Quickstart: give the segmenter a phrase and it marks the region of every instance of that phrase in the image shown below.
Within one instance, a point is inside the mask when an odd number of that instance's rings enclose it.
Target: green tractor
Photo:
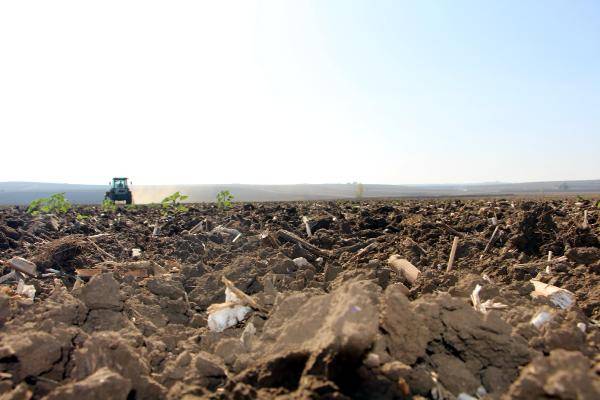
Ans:
[[[114,203],[118,201],[123,201],[127,204],[132,204],[133,199],[132,197],[132,193],[128,186],[128,178],[114,178],[110,184],[110,190],[105,193],[105,200],[109,200]]]

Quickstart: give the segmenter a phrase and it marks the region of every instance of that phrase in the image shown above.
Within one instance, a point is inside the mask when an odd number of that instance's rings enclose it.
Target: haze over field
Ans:
[[[132,186],[134,202],[138,204],[156,203],[177,190],[188,196],[188,202],[214,202],[216,195],[220,190],[230,190],[236,201],[275,201],[353,199],[357,198],[357,184],[311,184],[289,185],[262,185],[224,184],[222,185],[174,185]],[[428,185],[364,185],[363,198],[466,196],[476,196],[534,194],[551,194],[600,193],[600,180],[570,181],[515,183],[507,183]],[[97,204],[101,202],[107,187],[99,185],[75,185],[19,182],[0,183],[0,205],[27,204],[37,198],[46,197],[54,193],[64,192],[70,201],[81,204]]]

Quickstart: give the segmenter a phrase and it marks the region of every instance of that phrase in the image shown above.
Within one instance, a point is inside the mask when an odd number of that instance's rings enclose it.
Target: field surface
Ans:
[[[0,208],[0,399],[191,399],[320,398],[394,399],[399,398],[600,399],[600,211],[594,201],[581,199],[532,200],[507,198],[474,200],[324,201],[273,203],[235,203],[232,209],[220,210],[213,204],[193,204],[179,211],[147,206],[124,207],[111,210],[79,205],[64,214],[31,216],[19,207]]]

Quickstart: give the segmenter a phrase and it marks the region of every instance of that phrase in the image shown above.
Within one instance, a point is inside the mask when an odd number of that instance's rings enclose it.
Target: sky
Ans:
[[[0,3],[0,181],[32,181],[105,184],[114,176],[128,176],[136,184],[227,183],[271,184],[288,183],[349,183],[411,184],[600,179],[600,1],[385,1],[379,0],[249,1],[55,1],[13,1]]]

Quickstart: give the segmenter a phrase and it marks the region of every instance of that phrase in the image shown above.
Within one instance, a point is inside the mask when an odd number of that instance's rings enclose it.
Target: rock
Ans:
[[[209,272],[209,270],[201,261],[193,265],[186,265],[182,266],[181,271],[183,275],[186,279],[197,277],[199,277],[208,272]]]
[[[435,295],[425,295],[411,303],[411,309],[422,321],[429,331],[427,350],[430,354],[447,353],[448,349],[452,349],[452,356],[463,362],[465,367],[475,376],[480,371],[490,367],[499,368],[506,379],[504,383],[508,384],[516,378],[519,367],[526,364],[530,359],[528,344],[523,337],[512,335],[512,327],[501,319],[495,312],[483,315],[475,311],[471,305],[466,302],[443,293]],[[453,389],[459,393],[471,388],[473,382],[465,381],[466,386],[456,385]],[[506,387],[484,387],[489,393],[505,391]],[[413,342],[417,337],[412,335],[409,337]]]
[[[285,311],[285,304],[278,304],[270,319],[266,322],[263,331],[262,340],[276,338],[271,345],[272,354],[280,352],[309,350],[314,351],[329,346],[356,349],[358,353],[373,342],[378,329],[377,307],[380,288],[372,283],[364,282],[350,282],[330,294],[314,296],[308,299],[295,310],[289,308]],[[291,311],[294,315],[286,315]],[[315,337],[320,339],[315,342]]]
[[[407,364],[411,365],[420,357],[425,355],[427,343],[432,339],[432,335],[422,319],[412,311],[409,301],[403,293],[402,289],[395,285],[391,285],[385,291],[382,299],[381,312],[381,326],[388,333],[387,340],[390,353],[393,358]]]
[[[138,399],[149,399],[164,398],[166,389],[156,382],[150,376],[150,367],[138,349],[134,349],[121,335],[115,332],[101,332],[92,334],[73,354],[73,369],[70,376],[77,380],[82,380],[100,369],[105,367],[119,374],[130,381]]]
[[[461,392],[474,393],[481,384],[479,380],[469,371],[464,362],[457,358],[446,354],[433,354],[431,358],[434,368],[438,375],[440,381],[444,386],[446,388],[456,395],[460,394]]]
[[[37,376],[43,373],[50,371],[53,367],[62,357],[62,349],[61,342],[49,333],[40,331],[31,331],[8,335],[1,336],[0,356],[0,360],[12,360],[9,364],[9,368],[15,380],[20,381],[29,376]]]
[[[150,292],[158,296],[162,296],[167,297],[173,300],[176,300],[180,298],[185,298],[185,292],[181,283],[165,277],[153,277],[146,280],[146,286]]]
[[[592,247],[576,247],[568,250],[565,254],[569,260],[575,263],[580,264],[585,264],[587,265],[592,264],[599,260],[600,260],[600,248]]]
[[[10,248],[11,246],[11,239],[8,238],[4,233],[0,231],[0,250],[5,250]]]
[[[177,381],[182,381],[183,379],[191,368],[190,366],[192,359],[192,354],[188,351],[183,351],[174,359],[172,359],[168,362],[163,371],[158,377],[158,379],[164,386],[169,387],[173,386]]]
[[[192,355],[187,351],[178,356],[176,360],[167,365],[160,379],[169,387],[174,386],[177,382],[182,381],[189,385],[199,386],[214,390],[223,383],[227,376],[225,369],[221,360],[217,357],[201,350],[198,354]]]
[[[553,210],[549,205],[544,203],[539,205],[532,202],[528,202],[521,204],[522,211],[519,219],[515,225],[517,233],[511,237],[509,241],[511,246],[528,255],[538,254],[542,248],[545,241],[550,241],[554,239],[556,235],[557,227],[553,219]]]
[[[325,280],[326,282],[330,282],[334,280],[343,270],[342,266],[338,264],[327,264],[324,270]]]
[[[20,236],[21,236],[19,232],[13,227],[10,227],[8,223],[6,224],[8,225],[0,225],[0,232],[4,234],[7,237],[14,240],[19,240]]]
[[[233,365],[235,362],[239,354],[244,353],[246,350],[241,340],[236,338],[225,338],[220,341],[216,345],[214,350],[214,354],[221,358],[227,365]]]
[[[156,328],[164,327],[169,321],[167,317],[164,314],[159,304],[153,303],[152,300],[147,298],[148,297],[138,295],[127,300],[125,304],[125,313],[132,315],[137,315],[138,317],[134,317],[135,323],[149,322]]]
[[[61,322],[68,325],[81,325],[85,321],[88,311],[88,309],[84,303],[73,296],[59,280],[55,280],[55,286],[45,302],[39,304],[36,312],[42,319],[51,320],[57,322]]]
[[[192,364],[195,369],[196,374],[202,377],[214,377],[221,378],[226,376],[226,374],[221,361],[219,358],[201,350],[193,359]]]
[[[507,394],[502,399],[523,399],[542,398],[594,400],[600,398],[600,379],[592,372],[589,360],[579,352],[573,352],[560,349],[552,351],[548,357],[540,357],[535,359],[522,370],[518,378],[511,386]]]
[[[298,268],[302,269],[313,266],[311,265],[305,257],[297,257],[292,260],[293,262]]]
[[[130,380],[124,378],[120,375],[107,368],[100,368],[90,376],[80,381],[64,385],[57,388],[44,398],[44,400],[76,400],[83,399],[90,400],[119,399],[126,400],[128,397],[132,388]]]
[[[484,388],[488,388],[486,390],[490,392],[500,393],[506,390],[506,388],[510,386],[514,377],[512,376],[507,376],[501,368],[490,366],[483,370],[481,380],[483,384]]]
[[[411,370],[406,379],[409,386],[412,394],[414,394],[429,397],[431,390],[434,386],[434,383],[432,379],[430,370],[423,365],[419,365]]]
[[[277,260],[270,268],[272,273],[277,274],[289,274],[295,272],[298,268],[298,267],[292,260],[288,259],[283,259],[285,260]]]
[[[168,298],[160,298],[159,303],[162,312],[167,319],[170,324],[187,324],[190,318],[191,312],[188,304],[183,297],[176,300],[172,300]]]
[[[83,329],[88,333],[103,331],[119,331],[123,329],[135,329],[135,325],[120,312],[106,309],[94,309],[89,312],[85,324],[83,324]]]
[[[329,216],[326,216],[322,217],[312,218],[307,222],[309,226],[312,233],[313,234],[314,234],[320,229],[329,229],[333,222],[333,218]]]
[[[327,370],[336,371],[336,375],[328,376],[335,382],[347,373],[351,374],[362,362],[362,357],[366,350],[372,346],[378,331],[378,299],[381,289],[371,282],[364,281],[347,283],[331,293],[309,297],[306,292],[289,294],[278,299],[269,320],[264,325],[262,335],[257,339],[255,352],[248,355],[247,359],[256,361],[256,365],[240,374],[238,381],[245,382],[257,382],[255,387],[272,387],[283,386],[289,388],[297,387],[302,375],[309,376],[323,374]],[[345,387],[346,381],[339,381]]]
[[[198,278],[193,278],[195,288],[190,292],[188,294],[190,301],[192,301],[199,307],[203,309],[208,308],[211,304],[223,302],[224,298],[224,288],[221,282],[221,272],[211,272],[205,274]]]
[[[263,275],[267,266],[257,262],[253,258],[246,256],[240,256],[235,258],[232,262],[223,269],[223,276],[232,281],[237,288],[250,295],[260,292],[263,288],[258,279],[259,277]]]
[[[82,288],[80,297],[89,309],[106,309],[120,311],[123,307],[123,302],[120,296],[120,289],[119,284],[114,278],[112,273],[104,273],[95,276]]]

